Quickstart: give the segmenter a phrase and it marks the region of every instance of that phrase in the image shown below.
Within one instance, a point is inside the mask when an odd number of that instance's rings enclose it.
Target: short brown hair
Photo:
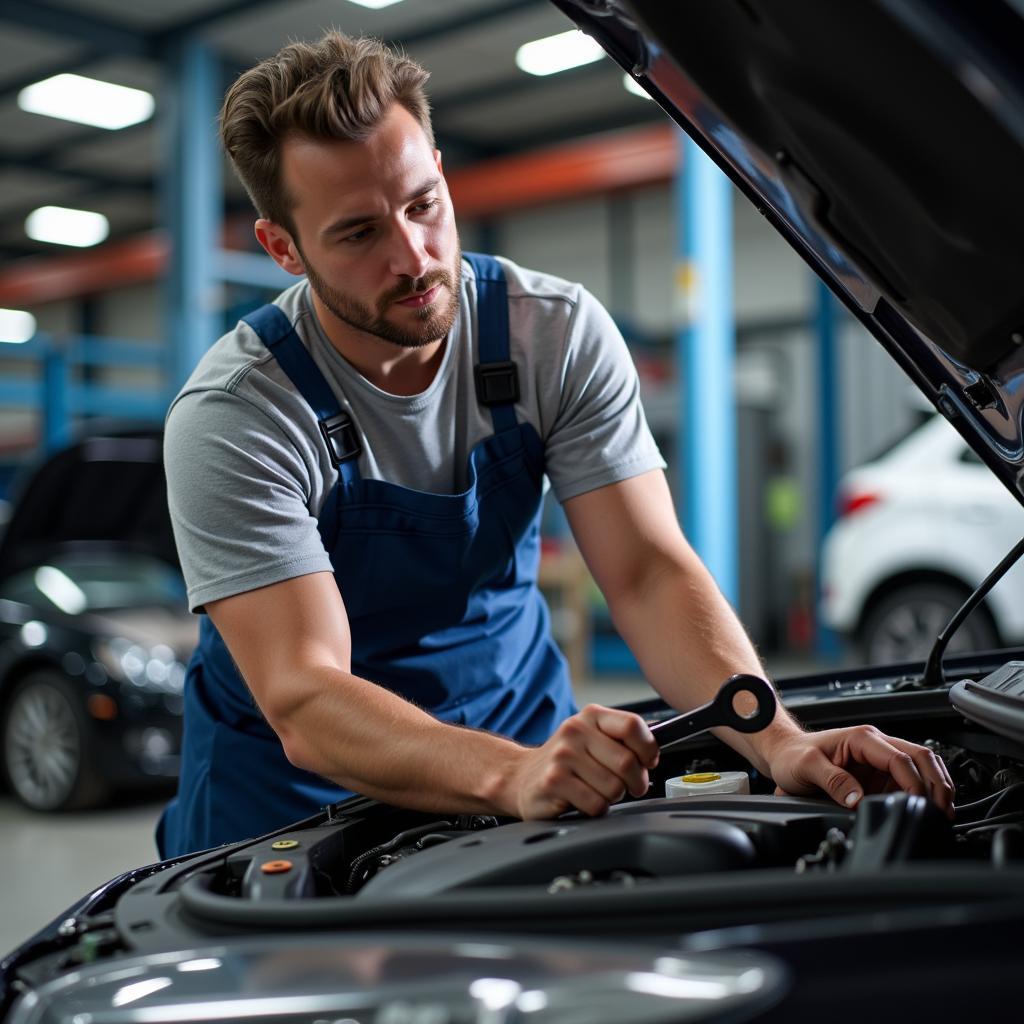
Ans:
[[[320,140],[365,141],[396,101],[409,111],[423,130],[432,149],[434,144],[428,102],[423,87],[430,74],[421,65],[372,38],[353,38],[332,30],[314,44],[295,42],[241,75],[227,92],[220,116],[221,139],[235,169],[260,215],[293,231],[290,213],[293,203],[285,193],[281,179],[281,143],[291,135]]]

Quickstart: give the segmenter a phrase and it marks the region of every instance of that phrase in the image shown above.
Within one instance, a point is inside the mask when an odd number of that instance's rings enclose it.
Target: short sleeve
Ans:
[[[648,426],[640,398],[639,379],[624,339],[605,308],[582,287],[570,318],[565,344],[558,412],[546,440],[546,467],[555,495],[562,502],[585,492],[666,466]]]
[[[164,452],[170,514],[191,610],[200,612],[205,603],[317,571],[332,570],[309,505],[310,471],[295,447],[268,416],[247,399],[221,389],[187,391],[173,405],[166,422]]]

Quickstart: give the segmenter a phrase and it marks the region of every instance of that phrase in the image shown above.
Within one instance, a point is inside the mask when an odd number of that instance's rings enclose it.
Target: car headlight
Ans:
[[[183,693],[186,667],[177,657],[172,648],[165,644],[158,644],[148,648],[124,637],[114,637],[93,642],[94,655],[111,677],[151,691],[175,694]]]

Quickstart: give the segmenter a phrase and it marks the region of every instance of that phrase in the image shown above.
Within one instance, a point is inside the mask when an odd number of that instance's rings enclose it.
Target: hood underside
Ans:
[[[172,565],[178,564],[168,509],[162,458],[161,432],[154,430],[89,435],[43,462],[24,483],[0,543],[0,579],[63,552],[102,552],[109,549],[152,555]]]
[[[746,194],[878,339],[1019,499],[1018,475],[1024,465],[1021,393],[1024,389],[1024,8],[1023,0],[828,0],[703,0],[676,5],[657,0],[555,0],[556,4],[631,72]]]

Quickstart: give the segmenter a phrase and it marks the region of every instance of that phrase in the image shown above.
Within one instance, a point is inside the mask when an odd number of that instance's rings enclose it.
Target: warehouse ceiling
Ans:
[[[207,42],[222,58],[225,88],[239,72],[293,39],[314,39],[326,28],[381,37],[401,46],[431,71],[429,90],[434,109],[434,128],[448,169],[589,134],[663,119],[655,105],[624,91],[621,71],[608,58],[546,78],[527,75],[515,66],[514,55],[521,44],[574,27],[548,0],[404,0],[377,11],[339,0],[0,0],[0,265],[11,266],[24,257],[69,251],[64,247],[32,241],[24,233],[24,219],[36,206],[53,205],[92,209],[109,217],[112,240],[145,231],[161,222],[160,168],[165,164],[166,98],[173,86],[165,70],[170,53],[182,38],[193,35]],[[95,128],[22,111],[16,100],[21,88],[64,71],[147,90],[156,96],[156,112],[149,121],[117,131]],[[244,194],[231,173],[225,175],[228,209],[246,209]]]

